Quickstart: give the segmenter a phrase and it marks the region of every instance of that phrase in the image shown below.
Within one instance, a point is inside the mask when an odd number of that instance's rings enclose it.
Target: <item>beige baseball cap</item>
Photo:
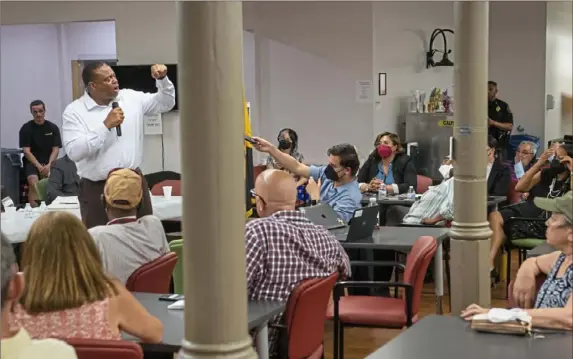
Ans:
[[[107,204],[111,207],[122,209],[133,209],[139,205],[143,196],[142,183],[142,179],[140,175],[132,169],[125,168],[111,171],[106,181],[104,189],[104,196]]]
[[[569,191],[564,195],[560,197],[556,198],[540,198],[538,197],[534,198],[534,204],[541,209],[549,212],[556,213],[564,215],[569,222],[573,224],[573,192]]]

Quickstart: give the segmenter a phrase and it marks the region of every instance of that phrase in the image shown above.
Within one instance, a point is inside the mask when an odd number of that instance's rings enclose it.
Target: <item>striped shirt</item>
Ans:
[[[141,266],[150,262],[169,252],[169,248],[164,230],[160,219],[152,215],[147,215],[136,220],[127,218],[118,220],[111,222],[106,225],[93,227],[89,231],[93,238],[100,253],[105,270],[111,275],[119,279],[124,285],[132,273]]]
[[[408,213],[403,220],[404,223],[413,224],[421,224],[423,219],[430,219],[439,215],[446,220],[453,220],[453,205],[454,183],[454,179],[452,176],[437,186],[433,187],[423,194],[419,201],[415,202],[410,209]]]

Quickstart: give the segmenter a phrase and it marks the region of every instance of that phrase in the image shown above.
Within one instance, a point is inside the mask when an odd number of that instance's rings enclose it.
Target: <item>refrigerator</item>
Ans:
[[[418,174],[426,176],[436,180],[441,180],[442,176],[439,171],[439,168],[445,158],[449,155],[451,150],[450,139],[453,135],[453,131],[454,121],[452,113],[408,113],[403,117],[401,138],[404,138],[406,143],[418,143],[418,152],[416,158],[413,158]]]

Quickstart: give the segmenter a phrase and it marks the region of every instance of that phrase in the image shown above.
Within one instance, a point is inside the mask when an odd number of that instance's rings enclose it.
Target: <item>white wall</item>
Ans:
[[[245,27],[255,30],[257,73],[257,96],[260,118],[257,129],[260,135],[274,141],[280,129],[290,127],[298,132],[301,151],[309,163],[325,163],[327,148],[337,143],[348,142],[354,144],[363,155],[369,150],[369,140],[372,130],[372,104],[356,103],[355,92],[355,82],[362,80],[370,80],[372,76],[372,25],[371,4],[367,2],[347,2],[333,3],[311,2],[255,2],[246,8]]]
[[[572,120],[570,117],[562,119],[561,114],[561,94],[564,93],[570,95],[573,93],[573,82],[572,69],[573,71],[572,47],[573,19],[571,2],[547,2],[547,42],[546,59],[547,59],[545,76],[546,86],[546,94],[554,96],[555,102],[555,108],[546,112],[545,117],[545,139],[549,140],[562,137],[563,134],[572,134]]]
[[[546,25],[545,2],[534,1],[530,2],[526,1],[520,2],[509,1],[507,2],[490,2],[490,37],[489,68],[490,78],[498,83],[499,89],[498,97],[509,104],[514,116],[514,134],[518,125],[522,125],[527,133],[541,137],[541,143],[544,143],[545,93],[545,39]]]
[[[18,147],[18,131],[23,124],[31,119],[29,103],[38,98],[46,103],[46,118],[61,127],[61,115],[65,107],[72,99],[71,61],[81,59],[115,59],[115,26],[113,21],[99,23],[86,22],[80,23],[1,26],[0,37],[1,52],[0,75],[2,79],[1,90],[1,147]]]
[[[376,134],[387,130],[399,132],[399,117],[406,112],[408,99],[414,90],[424,90],[428,95],[433,87],[444,89],[450,88],[453,83],[453,67],[442,67],[426,69],[425,53],[429,48],[430,37],[434,29],[439,28],[453,29],[453,2],[373,2],[374,30],[374,80],[377,85],[378,73],[387,73],[387,96],[376,96],[376,104],[374,114],[374,124],[370,148]],[[446,34],[448,42],[448,48],[453,49],[453,34]],[[434,48],[443,49],[441,36],[434,43]],[[434,61],[441,60],[438,53]],[[450,60],[455,61],[454,53]]]
[[[380,106],[375,106],[374,117],[374,133],[388,129],[397,130],[399,115],[405,111],[407,100],[413,90],[420,89],[428,94],[432,87],[450,89],[453,83],[453,68],[446,67],[430,69],[425,69],[425,52],[428,48],[431,32],[437,28],[445,28],[454,29],[454,2],[374,2],[374,74],[376,78],[379,72],[387,73],[387,96],[375,96]],[[499,98],[509,103],[514,115],[516,127],[521,123],[528,132],[543,137],[544,98],[545,40],[545,2],[514,2],[490,2],[489,71],[491,80],[497,81],[500,89]],[[449,49],[453,44],[453,35],[447,35]],[[442,43],[440,38],[434,44],[442,48]],[[450,58],[455,62],[455,47]]]

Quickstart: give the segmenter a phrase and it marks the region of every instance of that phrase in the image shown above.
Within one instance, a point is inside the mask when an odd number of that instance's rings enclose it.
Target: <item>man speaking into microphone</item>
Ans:
[[[141,174],[139,167],[142,161],[143,146],[144,116],[170,111],[175,106],[175,87],[167,77],[167,67],[159,64],[151,66],[151,75],[156,81],[157,93],[145,93],[128,89],[119,90],[119,84],[112,68],[103,62],[86,63],[82,73],[82,78],[86,90],[84,94],[66,107],[63,114],[62,134],[65,153],[76,163],[80,179],[79,200],[82,219],[87,228],[106,224],[108,220],[102,198],[105,181],[110,171],[116,168],[129,168]],[[152,214],[151,201],[147,184],[143,176],[143,199],[138,211],[138,217]]]

